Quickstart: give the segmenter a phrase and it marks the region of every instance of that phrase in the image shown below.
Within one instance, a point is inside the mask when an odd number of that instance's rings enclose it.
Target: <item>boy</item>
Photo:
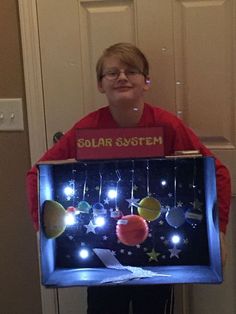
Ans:
[[[149,70],[149,65],[145,56],[136,46],[126,43],[118,43],[106,49],[98,61],[96,66],[98,90],[107,96],[108,105],[88,115],[75,124],[40,160],[61,160],[76,157],[76,128],[102,128],[145,127],[162,126],[164,131],[164,147],[165,155],[173,155],[175,151],[186,150],[198,150],[203,156],[212,156],[211,152],[201,143],[197,136],[174,115],[160,108],[154,107],[144,102],[144,96],[150,87]],[[88,314],[128,314],[129,303],[131,300],[134,314],[153,313],[161,314],[173,312],[173,289],[170,285],[158,286],[146,286],[94,287],[88,288]],[[220,218],[222,256],[223,264],[226,256],[224,240],[224,235],[228,221],[231,194],[229,173],[225,166],[217,159],[215,159],[216,165],[217,189]],[[30,208],[36,229],[38,229],[37,184],[37,172],[35,166],[28,172],[27,181]]]

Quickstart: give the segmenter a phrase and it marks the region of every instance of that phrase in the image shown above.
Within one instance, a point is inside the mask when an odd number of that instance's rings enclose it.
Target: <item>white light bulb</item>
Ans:
[[[173,244],[178,244],[180,241],[180,236],[178,235],[173,235],[171,239],[171,240]]]
[[[95,220],[95,225],[99,227],[101,227],[105,225],[105,218],[103,217],[96,217]]]
[[[89,251],[86,249],[81,249],[79,252],[79,256],[83,259],[85,259],[89,257]]]
[[[167,185],[167,181],[166,180],[162,180],[161,183],[162,186],[166,186]]]
[[[71,213],[67,213],[65,217],[65,224],[69,226],[70,225],[74,225],[76,222],[75,215]]]
[[[64,188],[64,193],[67,197],[71,197],[74,196],[75,191],[74,190],[72,187],[68,186]]]
[[[117,197],[117,191],[113,189],[110,189],[107,194],[110,199],[113,199]]]

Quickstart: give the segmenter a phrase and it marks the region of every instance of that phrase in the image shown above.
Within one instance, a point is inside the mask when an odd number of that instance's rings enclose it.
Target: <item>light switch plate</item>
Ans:
[[[20,131],[24,130],[23,112],[22,105],[22,99],[20,98],[9,98],[7,99],[0,99],[0,131]]]

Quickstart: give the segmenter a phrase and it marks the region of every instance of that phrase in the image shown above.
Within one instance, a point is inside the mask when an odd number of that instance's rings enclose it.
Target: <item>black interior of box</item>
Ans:
[[[174,274],[176,273],[176,278],[166,279],[166,282],[194,282],[194,276],[187,278],[188,271],[192,269],[198,269],[200,275],[195,278],[196,282],[221,281],[221,270],[219,250],[219,241],[218,218],[216,198],[214,158],[159,158],[157,159],[120,160],[94,161],[39,165],[40,205],[40,214],[42,218],[44,200],[54,200],[58,202],[66,209],[71,206],[76,207],[81,200],[86,201],[92,206],[88,213],[81,212],[76,218],[76,224],[67,227],[61,236],[54,239],[46,239],[42,222],[41,227],[40,237],[41,259],[41,265],[44,282],[57,273],[57,279],[51,284],[70,285],[97,284],[99,280],[98,271],[113,272],[109,269],[106,269],[101,261],[92,250],[98,248],[110,249],[122,265],[145,267],[161,271],[166,268]],[[148,195],[152,196],[161,203],[161,214],[156,220],[147,222],[149,231],[147,239],[143,243],[133,246],[128,246],[120,242],[116,234],[116,228],[117,220],[110,216],[115,209],[122,211],[123,215],[138,214],[136,205],[131,207],[128,200],[132,197],[138,202]],[[93,232],[88,232],[87,225],[94,220],[93,206],[98,203],[104,206],[103,216],[106,222],[103,227],[96,227]],[[70,277],[72,272],[77,269],[80,273],[84,270],[90,280],[83,282],[83,275],[79,275],[76,281],[68,283],[68,277],[62,282],[67,270]],[[87,248],[90,252],[89,258],[81,259],[77,252],[82,248]],[[69,185],[73,185],[75,194],[69,197],[64,194],[64,188]],[[115,189],[118,196],[114,199],[109,199],[107,192],[111,189]],[[175,212],[172,225],[166,220],[167,212]],[[174,234],[178,236],[180,241],[176,244],[172,242]],[[157,253],[156,258],[150,258],[149,253],[153,251]],[[184,222],[177,216],[184,214],[185,218]],[[148,282],[153,283],[153,278]],[[188,270],[184,275],[184,269]],[[210,275],[217,279],[212,279]]]

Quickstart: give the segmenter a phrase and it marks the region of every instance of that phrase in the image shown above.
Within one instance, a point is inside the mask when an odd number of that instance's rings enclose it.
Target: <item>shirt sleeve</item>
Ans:
[[[199,150],[202,155],[207,156],[213,156],[215,160],[216,170],[216,177],[217,193],[219,213],[220,230],[225,233],[227,227],[229,216],[230,205],[231,199],[231,182],[230,175],[228,170],[222,163],[219,159],[217,159],[209,149],[203,145],[199,139],[194,133],[191,129],[186,127],[180,122],[178,127],[176,130],[175,148],[174,146],[175,151],[182,150]]]
[[[41,161],[58,160],[62,160],[71,158],[75,158],[75,154],[76,149],[75,147],[76,143],[75,138],[75,127],[69,131],[50,149],[40,158],[38,162]],[[27,197],[28,201],[28,205],[35,229],[38,230],[39,226],[38,211],[38,173],[37,166],[35,165],[27,172],[26,181]]]
[[[76,130],[79,128],[93,128],[97,127],[99,120],[100,114],[99,110],[89,114],[76,123],[69,131],[65,133],[61,139],[50,149],[37,161],[64,160],[74,158],[76,158]],[[28,206],[33,222],[35,229],[37,230],[39,229],[38,208],[38,173],[36,165],[35,165],[27,172],[26,181],[27,196],[28,202]]]

